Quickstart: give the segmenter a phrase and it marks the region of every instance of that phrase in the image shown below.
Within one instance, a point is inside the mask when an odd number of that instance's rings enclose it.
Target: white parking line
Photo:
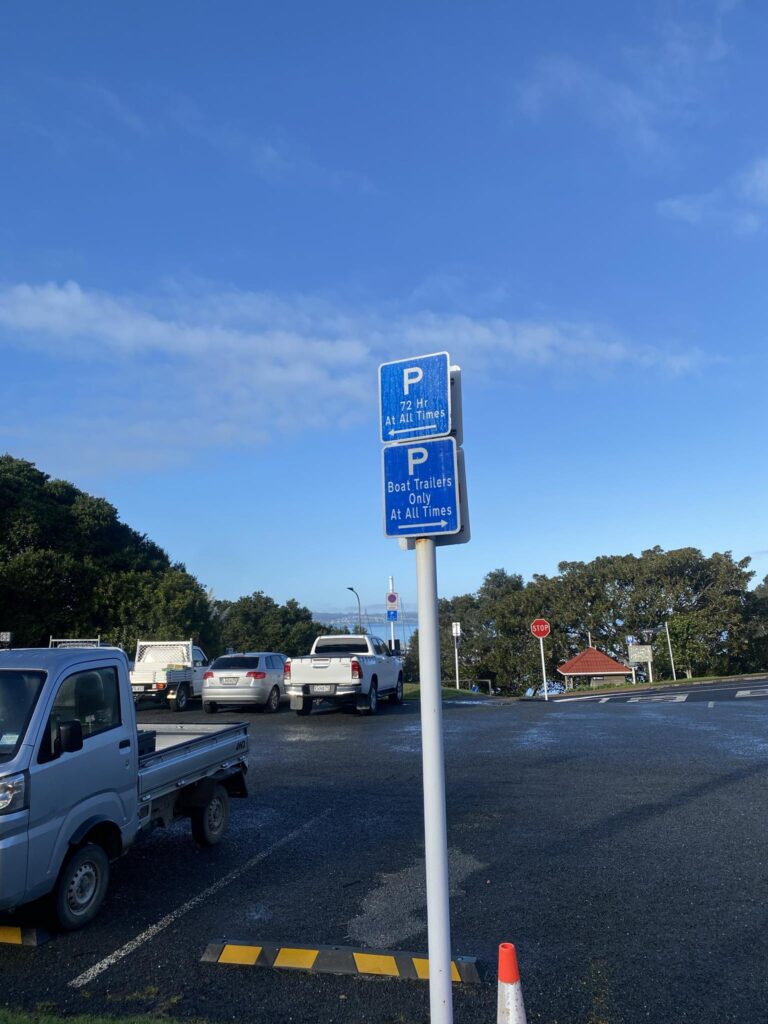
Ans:
[[[683,702],[687,700],[688,695],[687,693],[678,695],[670,694],[651,696],[643,696],[633,697],[628,700],[627,703],[644,702]]]
[[[68,983],[68,987],[79,988],[89,983],[116,963],[149,941],[189,911],[271,856],[278,849],[288,844],[316,826],[331,810],[326,811],[279,839],[264,851],[258,854],[202,892],[176,909],[104,959],[90,968]]]
[[[768,696],[768,689],[753,689],[749,690],[740,690],[735,693],[736,698],[747,697],[755,697]]]

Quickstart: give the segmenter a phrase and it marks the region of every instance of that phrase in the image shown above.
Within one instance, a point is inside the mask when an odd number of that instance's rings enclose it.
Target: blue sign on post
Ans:
[[[381,441],[385,443],[434,438],[448,435],[451,431],[451,396],[449,358],[447,351],[383,364],[379,367],[380,423]]]
[[[387,610],[387,620],[392,622],[397,621],[398,616],[398,612],[395,610]]]
[[[385,521],[385,535],[391,537],[447,536],[461,531],[457,465],[457,447],[453,437],[435,440],[388,446],[383,449],[383,470]]]

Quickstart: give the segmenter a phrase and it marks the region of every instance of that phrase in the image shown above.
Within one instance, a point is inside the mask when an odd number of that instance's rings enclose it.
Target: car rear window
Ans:
[[[346,640],[340,639],[329,641],[319,641],[316,645],[314,653],[319,656],[344,656],[354,654],[367,654],[369,650],[366,640]]]
[[[259,657],[231,656],[224,656],[215,660],[211,667],[212,670],[256,669],[259,665]]]

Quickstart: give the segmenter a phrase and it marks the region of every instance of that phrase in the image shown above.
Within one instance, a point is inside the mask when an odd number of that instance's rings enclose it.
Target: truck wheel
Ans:
[[[396,687],[394,692],[390,694],[388,699],[390,704],[399,705],[403,703],[403,680],[401,675],[397,681]]]
[[[361,710],[361,714],[369,716],[375,715],[378,708],[378,696],[377,683],[372,680],[369,690],[367,707],[366,707]]]
[[[270,692],[265,705],[265,710],[272,713],[278,713],[280,702],[280,695],[278,686],[274,686]]]
[[[197,843],[203,846],[213,846],[218,844],[222,839],[228,827],[229,815],[229,796],[225,788],[218,783],[214,788],[210,798],[204,806],[193,808],[191,815],[191,824],[193,837]]]
[[[188,684],[182,683],[179,686],[176,692],[176,697],[171,703],[172,710],[176,712],[182,712],[188,709],[190,696]]]
[[[109,860],[103,848],[96,844],[87,844],[72,853],[64,863],[54,891],[54,905],[57,921],[64,930],[76,930],[88,924],[96,915],[105,897],[109,881]]]
[[[296,710],[297,715],[302,716],[308,716],[311,712],[313,702],[312,698],[303,698],[302,700],[301,707]]]
[[[210,701],[205,701],[203,705],[203,709],[206,714],[213,714],[217,712],[218,706],[216,702]]]

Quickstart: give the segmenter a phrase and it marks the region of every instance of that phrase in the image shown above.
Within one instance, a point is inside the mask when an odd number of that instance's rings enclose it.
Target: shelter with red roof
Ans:
[[[619,683],[628,676],[632,676],[632,670],[626,666],[593,647],[589,647],[559,667],[557,671],[564,677],[566,690],[570,690],[578,683],[597,687],[605,683]]]

